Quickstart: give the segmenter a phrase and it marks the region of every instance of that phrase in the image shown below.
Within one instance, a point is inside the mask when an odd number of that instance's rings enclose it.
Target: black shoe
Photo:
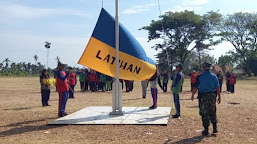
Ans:
[[[68,115],[68,114],[64,112],[65,113],[60,114],[60,117],[64,117],[64,116]]]
[[[181,116],[177,115],[172,115],[172,118],[179,118]]]
[[[46,106],[52,106],[48,104],[47,104]]]
[[[146,97],[143,97],[143,99],[146,99]]]
[[[156,109],[158,107],[154,106],[150,106],[152,107],[149,107],[149,109]]]
[[[202,135],[206,136],[209,135],[208,128],[206,128],[202,131]]]
[[[214,135],[216,133],[218,133],[217,124],[218,123],[213,123],[213,131]]]

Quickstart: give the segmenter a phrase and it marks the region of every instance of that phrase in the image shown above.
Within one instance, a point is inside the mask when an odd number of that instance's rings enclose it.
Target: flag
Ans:
[[[96,25],[92,35],[85,50],[80,59],[78,63],[82,65],[86,66],[99,72],[110,76],[115,77],[116,62],[117,60],[115,57],[116,54],[115,49],[115,19],[104,9],[102,9]],[[156,67],[154,62],[152,59],[148,58],[144,50],[137,40],[133,37],[127,29],[121,24],[119,24],[119,79],[142,81],[148,79],[152,77],[156,71]]]

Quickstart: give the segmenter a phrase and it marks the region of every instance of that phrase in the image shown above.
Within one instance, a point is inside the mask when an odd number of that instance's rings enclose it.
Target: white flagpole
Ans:
[[[113,111],[109,114],[114,115],[123,115],[122,108],[122,96],[120,83],[119,78],[119,31],[118,8],[118,0],[116,0],[115,7],[116,7],[115,24],[115,40],[116,56],[116,68],[115,85],[115,89],[113,91]]]

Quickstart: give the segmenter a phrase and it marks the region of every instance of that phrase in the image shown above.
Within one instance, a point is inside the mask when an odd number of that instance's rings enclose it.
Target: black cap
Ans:
[[[205,61],[202,65],[202,67],[206,69],[210,69],[211,67],[211,63],[207,61]]]
[[[68,67],[69,71],[70,70],[74,69],[72,67]]]

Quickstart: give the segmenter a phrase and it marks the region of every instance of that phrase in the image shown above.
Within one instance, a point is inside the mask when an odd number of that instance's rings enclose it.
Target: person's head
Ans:
[[[58,65],[58,69],[60,70],[64,70],[65,66],[64,64],[60,62]]]
[[[86,74],[88,71],[88,69],[85,69]]]
[[[80,69],[81,72],[84,72],[84,69]]]
[[[48,74],[48,73],[47,69],[43,69],[41,75],[41,76],[45,76],[43,75],[47,76]]]
[[[211,63],[207,61],[203,63],[202,66],[203,70],[205,70],[206,71],[211,69]]]
[[[167,74],[167,70],[164,70],[164,74]]]
[[[72,73],[74,72],[74,69],[71,67],[69,67],[69,72]]]
[[[183,65],[182,64],[178,64],[176,67],[176,71],[178,72],[182,71],[183,67]]]
[[[196,73],[196,70],[193,70],[192,74],[193,72],[193,74]]]
[[[47,69],[43,69],[42,73],[43,71],[43,74],[47,75],[48,73]]]

